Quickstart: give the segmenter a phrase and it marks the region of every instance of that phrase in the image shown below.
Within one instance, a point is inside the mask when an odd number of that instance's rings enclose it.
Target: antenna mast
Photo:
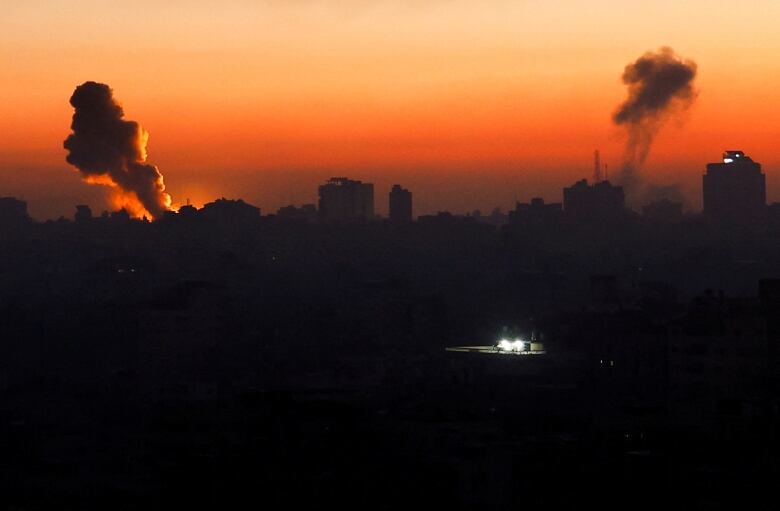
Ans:
[[[600,182],[602,178],[601,175],[601,170],[600,153],[598,149],[594,152],[594,171],[593,178],[595,183]]]

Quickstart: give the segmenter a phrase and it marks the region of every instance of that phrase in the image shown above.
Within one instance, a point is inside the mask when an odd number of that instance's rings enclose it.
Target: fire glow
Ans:
[[[137,122],[124,120],[124,112],[113,96],[113,92],[107,85],[94,82],[86,82],[75,89],[70,101],[75,110],[71,126],[72,132],[63,145],[68,150],[67,161],[78,168],[86,183],[108,186],[112,189],[112,204],[119,209],[125,209],[132,217],[139,218],[145,217],[155,219],[171,209],[171,198],[166,189],[162,175],[156,166],[147,163],[147,151],[148,133]]]

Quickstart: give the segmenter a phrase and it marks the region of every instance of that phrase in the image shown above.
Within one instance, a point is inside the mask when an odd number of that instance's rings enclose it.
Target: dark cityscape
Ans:
[[[0,19],[0,353],[0,511],[190,510],[663,510],[705,511],[778,508],[774,485],[780,474],[780,98],[780,2],[638,0],[546,1],[483,0],[125,1],[9,0]]]
[[[275,506],[322,505],[394,507],[413,499],[420,504],[456,508],[566,507],[580,502],[607,507],[655,508],[672,494],[681,508],[711,509],[771,499],[771,480],[777,476],[780,366],[780,207],[765,204],[764,173],[744,152],[729,150],[703,174],[704,213],[684,214],[680,205],[667,200],[644,205],[641,215],[625,207],[622,187],[583,179],[563,189],[563,203],[521,202],[509,213],[413,216],[413,192],[398,185],[376,194],[373,185],[338,176],[319,187],[319,205],[288,206],[271,215],[239,199],[218,199],[199,209],[188,205],[153,222],[133,219],[123,210],[93,215],[88,206],[76,206],[74,219],[32,222],[22,200],[0,198],[0,273],[2,493],[8,509],[180,507],[233,507],[250,498]],[[390,219],[374,216],[374,199],[390,201]]]

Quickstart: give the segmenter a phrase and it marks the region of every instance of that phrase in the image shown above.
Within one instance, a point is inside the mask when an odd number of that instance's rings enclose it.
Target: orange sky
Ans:
[[[75,86],[89,79],[111,84],[129,119],[139,121],[149,132],[149,161],[160,167],[175,203],[190,199],[198,205],[219,196],[243,197],[271,213],[283,204],[316,202],[316,184],[333,174],[375,182],[378,212],[385,212],[389,185],[397,181],[414,191],[416,212],[504,208],[536,195],[559,201],[561,187],[592,173],[592,150],[600,148],[604,161],[617,167],[621,156],[622,134],[611,125],[610,115],[626,95],[619,78],[625,65],[645,52],[666,45],[697,62],[699,99],[683,120],[669,122],[660,135],[643,172],[659,183],[678,181],[692,195],[691,207],[698,207],[700,179],[705,164],[727,148],[741,148],[765,166],[771,200],[780,200],[780,152],[774,147],[780,128],[780,38],[780,2],[772,1],[642,1],[501,1],[323,0],[115,2],[5,0],[0,25],[0,195],[24,196],[37,219],[72,214],[75,203],[90,203],[98,212],[107,206],[105,189],[81,183],[78,174],[66,165],[62,142],[68,133],[72,111],[67,101]]]

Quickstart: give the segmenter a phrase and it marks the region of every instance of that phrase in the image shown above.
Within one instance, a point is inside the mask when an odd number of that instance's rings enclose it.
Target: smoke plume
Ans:
[[[630,197],[641,195],[647,187],[642,181],[641,170],[648,155],[655,137],[666,120],[672,115],[688,108],[694,101],[697,95],[693,85],[697,70],[695,62],[679,58],[671,48],[661,48],[657,53],[648,52],[626,67],[621,80],[628,86],[628,97],[613,115],[613,120],[616,125],[625,127],[627,135],[623,164],[618,179]]]
[[[134,217],[148,216],[157,218],[170,209],[171,197],[165,190],[163,177],[155,165],[146,164],[146,146],[148,134],[137,122],[125,120],[123,110],[113,97],[112,89],[108,85],[89,81],[77,87],[69,101],[75,110],[71,126],[72,132],[64,142],[64,148],[70,152],[66,158],[67,162],[77,167],[86,182],[114,187],[116,206],[125,208]]]

